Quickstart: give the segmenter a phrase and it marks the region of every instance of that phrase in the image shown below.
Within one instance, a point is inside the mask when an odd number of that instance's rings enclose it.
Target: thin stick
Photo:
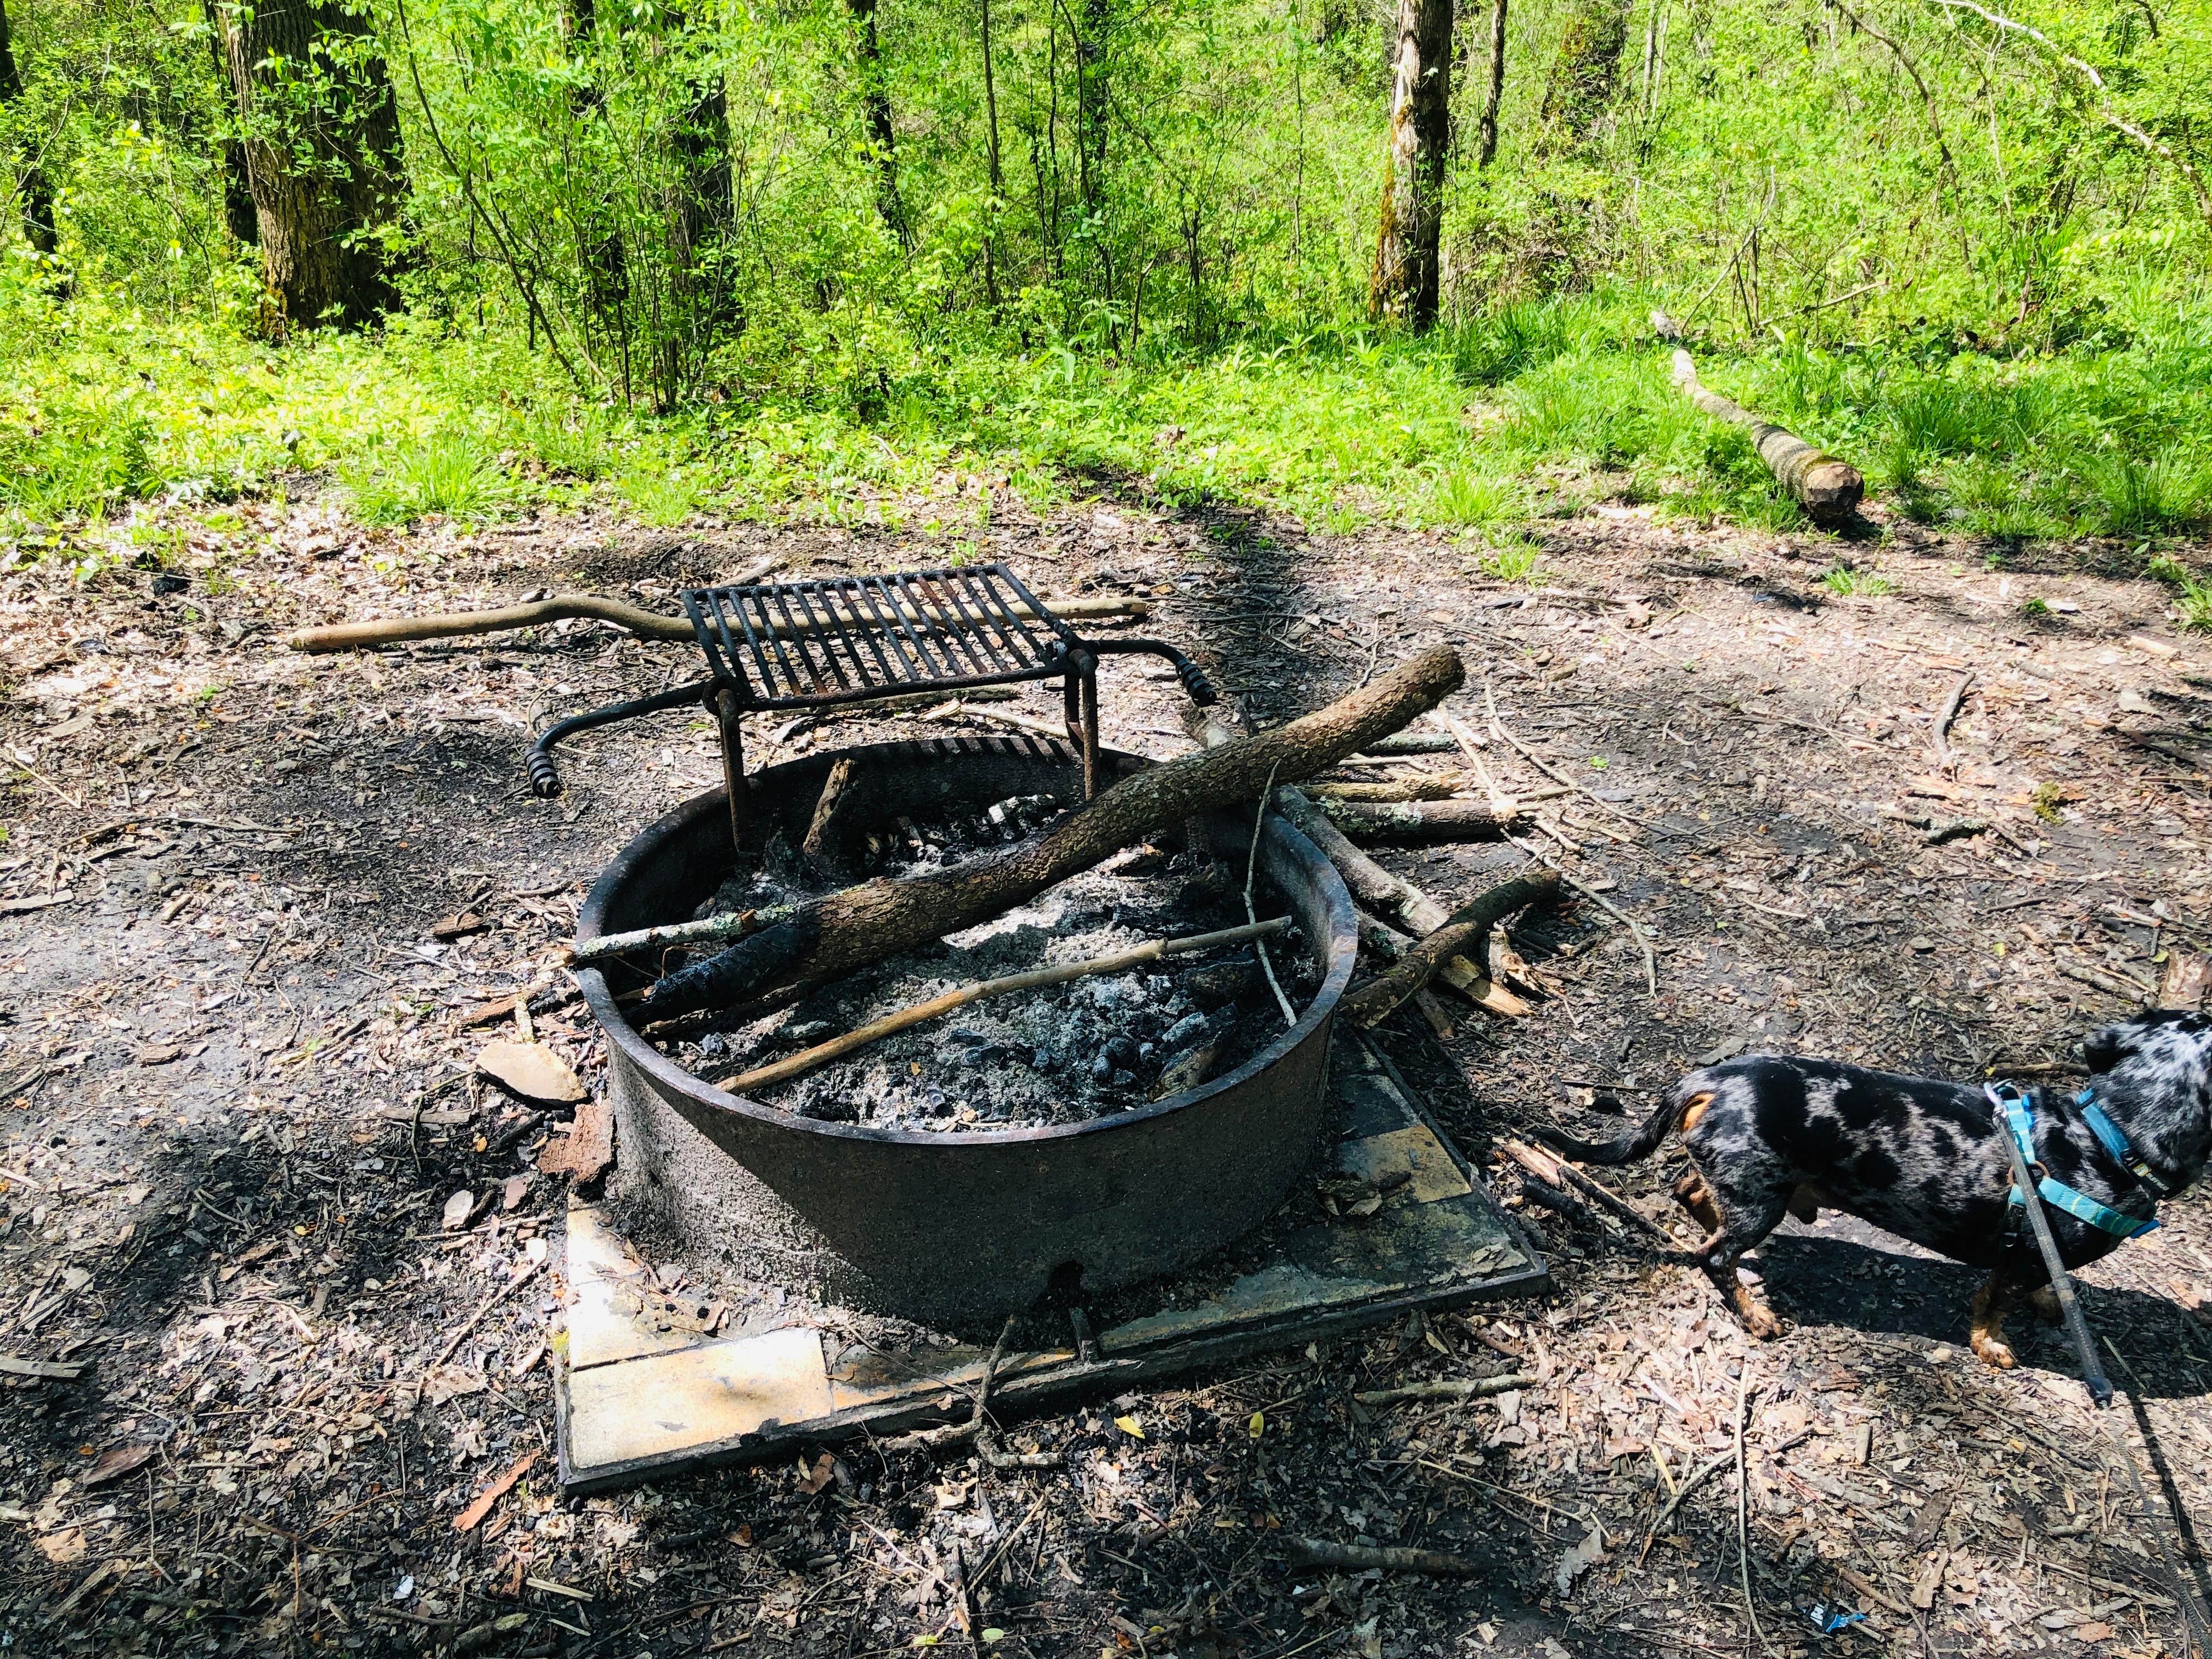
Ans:
[[[788,918],[796,907],[781,906],[720,914],[698,920],[632,930],[574,942],[569,948],[569,962],[580,965],[636,950],[699,943],[726,943],[742,939]]]
[[[1517,1140],[1508,1139],[1498,1143],[1499,1150],[1539,1179],[1570,1185],[1603,1206],[1606,1210],[1664,1242],[1669,1248],[1679,1248],[1677,1242],[1661,1224],[1632,1206],[1609,1188],[1560,1158]]]
[[[1493,689],[1486,681],[1485,690],[1488,714],[1493,733],[1541,772],[1575,793],[1583,796],[1599,809],[1633,828],[1642,828],[1636,820],[1597,796],[1595,793],[1542,760],[1510,732],[1498,714]]]
[[[464,1340],[493,1309],[538,1273],[545,1264],[534,1262],[485,1299],[465,1322],[453,1333],[427,1370],[434,1369],[447,1363]]]
[[[1561,880],[1624,925],[1638,945],[1643,958],[1649,995],[1656,998],[1656,953],[1643,925],[1617,908],[1600,894],[1567,872],[1534,844],[1505,834],[1504,838],[1559,875]]]
[[[1502,817],[1514,817],[1517,807],[1515,798],[1504,793],[1490,774],[1479,750],[1479,740],[1473,730],[1456,716],[1440,707],[1431,711],[1431,717],[1444,726],[1460,747],[1466,759],[1469,762],[1490,799],[1494,811]]]
[[[1961,673],[1934,722],[1931,733],[1934,752],[1940,766],[1948,769],[1955,763],[1948,744],[1947,732],[1959,713],[1965,695],[1974,677],[1974,672],[1970,669]]]
[[[830,1041],[725,1081],[721,1086],[731,1093],[738,1093],[787,1081],[898,1032],[978,1000],[1019,991],[1043,988],[1091,975],[1120,971],[1166,957],[1259,939],[1287,927],[1289,918],[1281,918],[1172,940],[1154,940],[1121,952],[1077,963],[1051,966],[961,986],[925,1002],[894,1012]]]
[[[1736,1503],[1736,1528],[1738,1536],[1740,1577],[1752,1630],[1762,1649],[1771,1654],[1774,1651],[1759,1625],[1752,1593],[1747,1551],[1747,1486],[1744,1444],[1749,1374],[1749,1357],[1747,1353],[1740,1360],[1738,1395],[1735,1416],[1733,1455],[1737,1481]]]
[[[1656,1514],[1638,1558],[1639,1565],[1656,1539],[1659,1529],[1697,1486],[1731,1460],[1737,1454],[1732,1449],[1714,1455],[1680,1482],[1674,1493]]]
[[[1248,856],[1248,870],[1243,895],[1249,922],[1257,925],[1254,897],[1257,848],[1265,817],[1273,796],[1276,769],[1271,768],[1266,785],[1255,805],[1254,829]],[[1297,1024],[1297,1015],[1278,979],[1263,942],[1255,942],[1254,948],[1267,982],[1288,1026]]]
[[[598,595],[569,592],[537,602],[473,611],[376,619],[301,629],[285,636],[285,643],[293,650],[313,653],[358,649],[378,645],[495,632],[571,618],[595,618],[613,623],[644,638],[688,642],[696,636],[689,619],[651,611]],[[1063,620],[1149,615],[1146,601],[1110,596],[1048,601],[1047,612]],[[759,631],[783,638],[839,626],[868,626],[876,620],[832,605],[826,621],[764,625]],[[936,623],[946,620],[945,614],[926,605],[891,607],[895,620]],[[1033,615],[1025,605],[1017,602],[1010,606],[1017,618]]]
[[[1538,1379],[1532,1374],[1515,1372],[1474,1379],[1452,1379],[1427,1382],[1385,1389],[1357,1393],[1354,1397],[1360,1405],[1373,1407],[1388,1406],[1410,1401],[1441,1399],[1464,1400],[1484,1398],[1534,1385]]]

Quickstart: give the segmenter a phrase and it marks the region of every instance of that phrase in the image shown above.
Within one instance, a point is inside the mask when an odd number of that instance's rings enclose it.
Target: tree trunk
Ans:
[[[780,987],[833,977],[1003,913],[1146,835],[1200,813],[1261,798],[1272,782],[1296,781],[1334,765],[1376,737],[1400,728],[1463,683],[1465,667],[1449,647],[1434,647],[1328,707],[1267,732],[1140,770],[1118,781],[1038,840],[935,875],[897,880],[877,879],[811,901],[732,948],[659,981],[638,1010],[641,1019],[659,1020],[737,1002]]]
[[[991,27],[990,0],[981,0],[981,42],[987,112],[987,162],[992,203],[987,210],[984,234],[985,272],[987,295],[995,317],[1002,305],[996,270],[997,216],[1005,195]]]
[[[222,58],[240,122],[246,182],[252,199],[271,325],[280,330],[332,321],[347,327],[363,325],[400,303],[392,279],[397,262],[383,237],[398,217],[406,184],[393,88],[367,16],[339,0],[275,0],[258,7],[218,0],[212,9]]]
[[[1399,0],[1387,169],[1378,218],[1376,252],[1370,283],[1370,309],[1374,318],[1397,317],[1424,331],[1433,324],[1438,310],[1443,184],[1449,143],[1449,101],[1454,0]]]
[[[909,235],[899,191],[895,127],[882,61],[877,20],[878,0],[847,0],[848,9],[859,25],[857,48],[872,156],[878,172],[876,204],[879,217],[903,246],[908,244]]]
[[[672,336],[664,349],[672,353],[688,345],[697,348],[729,326],[736,318],[734,276],[718,257],[718,246],[734,219],[735,187],[730,147],[726,91],[719,70],[695,68],[690,80],[689,104],[671,137],[678,164],[674,249],[680,292],[690,303],[692,325],[682,340]],[[672,403],[680,389],[683,375],[672,358],[663,366],[663,401]],[[672,36],[688,35],[690,27],[684,14],[672,11],[665,19]]]
[[[1108,125],[1107,52],[1106,40],[1110,18],[1110,0],[1085,0],[1083,27],[1075,42],[1078,92],[1078,143],[1081,193],[1086,212],[1096,218],[1103,212]]]
[[[54,198],[51,185],[36,161],[31,161],[17,173],[16,185],[21,198],[21,220],[26,242],[44,258],[52,259],[58,250],[58,229],[54,215]],[[11,33],[3,0],[0,0],[0,109],[15,102],[22,97],[23,83],[13,49]]]
[[[601,325],[619,337],[626,335],[627,266],[625,244],[602,186],[591,188],[589,198],[577,216],[578,258],[584,273],[586,303]],[[596,26],[596,0],[567,0],[565,20],[573,48],[579,60],[579,73],[568,95],[571,117],[580,128],[600,116],[605,100],[592,58]]]
[[[1611,105],[1621,58],[1628,40],[1629,0],[1571,0],[1565,10],[1565,27],[1540,107],[1540,153],[1563,156],[1578,150],[1595,138]]]
[[[1495,158],[1498,139],[1498,118],[1504,79],[1508,10],[1508,0],[1492,0],[1490,20],[1490,45],[1487,82],[1479,125],[1478,169],[1486,169]]]

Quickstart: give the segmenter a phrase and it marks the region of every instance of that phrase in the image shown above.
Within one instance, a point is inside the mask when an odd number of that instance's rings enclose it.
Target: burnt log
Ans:
[[[1399,729],[1464,683],[1464,667],[1455,651],[1442,646],[1425,650],[1366,686],[1284,726],[1141,770],[1121,780],[1036,840],[940,872],[896,880],[878,878],[810,902],[766,930],[657,982],[641,1006],[643,1018],[662,1019],[731,1003],[781,985],[840,975],[1000,915],[1169,825],[1262,795],[1272,782],[1302,780],[1337,763],[1379,736]]]
[[[1371,1027],[1432,979],[1449,957],[1480,949],[1492,927],[1518,909],[1555,898],[1560,884],[1558,872],[1540,868],[1490,888],[1462,907],[1444,923],[1401,954],[1388,970],[1347,994],[1340,1006],[1347,1018],[1362,1029]]]

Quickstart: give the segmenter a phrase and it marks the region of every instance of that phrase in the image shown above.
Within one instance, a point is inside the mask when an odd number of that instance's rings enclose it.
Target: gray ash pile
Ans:
[[[1286,1025],[1249,945],[988,999],[910,1029],[793,1080],[751,1092],[750,1097],[800,1115],[882,1128],[955,1133],[1065,1125],[1134,1109],[1227,1073],[1269,1044]],[[1233,927],[1245,921],[1243,866],[1200,853],[1134,848],[1000,916],[817,989],[795,1006],[737,1027],[684,1040],[670,1056],[710,1082],[734,1077],[968,983],[1110,955],[1147,943]],[[1053,803],[1043,799],[1008,802],[998,815],[951,827],[897,821],[869,841],[871,873],[905,876],[946,866],[1051,811]],[[747,908],[788,902],[819,887],[804,858],[777,844],[756,879],[727,883],[706,910]],[[1317,988],[1292,931],[1267,940],[1271,960],[1295,1009]],[[1260,917],[1282,915],[1289,907],[1263,881],[1253,896]]]

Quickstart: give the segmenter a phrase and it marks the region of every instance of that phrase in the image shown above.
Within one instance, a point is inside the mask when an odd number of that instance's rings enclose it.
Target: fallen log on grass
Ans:
[[[1831,523],[1850,519],[1863,497],[1863,477],[1849,464],[1823,452],[1785,429],[1760,418],[1701,384],[1689,353],[1679,349],[1673,353],[1674,379],[1698,409],[1713,417],[1747,430],[1760,458],[1781,485],[1817,521]]]
[[[1390,846],[1419,846],[1498,839],[1510,829],[1517,815],[1510,808],[1499,809],[1485,803],[1462,799],[1421,799],[1395,802],[1351,799],[1316,793],[1310,797],[1314,808],[1353,841]]]
[[[467,636],[544,624],[566,619],[600,619],[621,627],[644,639],[690,642],[696,635],[687,617],[668,616],[593,594],[567,593],[533,602],[471,611],[381,618],[299,629],[285,636],[286,646],[301,653],[326,653],[416,641]],[[1114,597],[1048,600],[1046,609],[1063,621],[1147,616],[1150,606],[1144,600]],[[866,616],[825,605],[830,620],[812,625],[779,623],[759,629],[764,635],[786,639],[802,633],[827,631],[838,623],[859,627],[880,626]],[[908,623],[929,623],[941,615],[927,606],[899,606],[896,614]],[[1028,606],[1017,603],[1011,607],[1017,617],[1031,617]],[[741,573],[757,581],[769,571]]]
[[[1446,961],[1472,951],[1478,953],[1492,927],[1516,910],[1555,898],[1560,884],[1557,872],[1540,868],[1486,890],[1407,950],[1383,973],[1347,994],[1340,1006],[1343,1014],[1363,1030],[1372,1027],[1436,976]]]
[[[681,969],[658,981],[640,1006],[642,1018],[659,1020],[738,1001],[776,987],[840,975],[998,915],[1165,826],[1263,795],[1273,782],[1299,781],[1325,769],[1384,733],[1397,730],[1462,684],[1465,669],[1455,651],[1441,646],[1429,648],[1338,702],[1268,732],[1143,769],[1122,779],[1038,839],[939,873],[897,880],[875,879],[796,906],[793,914],[702,963]]]

